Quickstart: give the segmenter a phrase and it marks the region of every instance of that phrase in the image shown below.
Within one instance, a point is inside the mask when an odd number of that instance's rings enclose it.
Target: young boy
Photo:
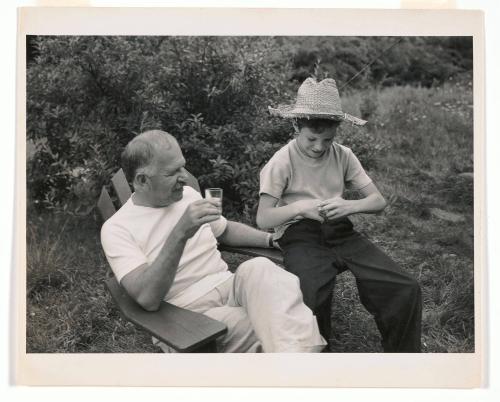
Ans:
[[[260,173],[260,199],[256,223],[263,229],[275,228],[276,238],[283,251],[285,268],[299,277],[304,301],[316,314],[322,335],[328,341],[330,337],[331,298],[336,275],[348,269],[355,275],[361,302],[374,317],[382,338],[382,345],[385,352],[420,352],[421,294],[419,284],[406,273],[388,256],[362,235],[354,230],[348,216],[357,213],[373,213],[383,210],[386,205],[384,198],[364,170],[360,162],[349,148],[334,142],[336,131],[342,120],[358,125],[363,125],[367,122],[342,112],[339,94],[334,79],[326,79],[318,83],[310,77],[301,85],[294,105],[269,108],[272,115],[292,120],[297,137],[275,153]],[[363,197],[358,200],[346,200],[342,198],[344,189],[357,190]]]

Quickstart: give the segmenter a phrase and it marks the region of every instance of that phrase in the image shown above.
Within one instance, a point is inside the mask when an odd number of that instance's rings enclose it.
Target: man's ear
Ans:
[[[147,175],[143,173],[137,173],[134,180],[134,187],[136,187],[144,190],[145,188],[146,190],[149,184]]]

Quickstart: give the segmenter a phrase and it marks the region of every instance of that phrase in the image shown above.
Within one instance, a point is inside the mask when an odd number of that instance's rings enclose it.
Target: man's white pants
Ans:
[[[316,319],[312,312],[303,302],[298,277],[279,267],[266,258],[258,257],[242,263],[232,277],[186,307],[187,309],[204,314],[226,324],[228,328],[227,334],[216,340],[219,352],[321,352],[327,343],[320,335]]]

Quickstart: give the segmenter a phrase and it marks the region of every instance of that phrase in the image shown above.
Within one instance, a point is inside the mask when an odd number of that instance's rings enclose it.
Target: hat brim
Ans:
[[[331,113],[327,113],[309,112],[301,110],[296,110],[294,106],[280,106],[276,108],[273,108],[269,106],[268,109],[271,115],[277,117],[293,119],[294,118],[308,118],[327,119],[337,121],[346,121],[350,122],[355,125],[364,126],[367,122],[367,121],[351,115],[346,113],[341,113],[337,114]]]

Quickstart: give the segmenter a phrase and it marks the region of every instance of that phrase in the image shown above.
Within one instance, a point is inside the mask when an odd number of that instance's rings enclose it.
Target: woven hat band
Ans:
[[[334,105],[327,103],[322,103],[307,101],[309,102],[301,102],[297,101],[294,108],[296,110],[307,110],[313,113],[330,113],[335,115],[339,115],[344,114],[340,105]]]

